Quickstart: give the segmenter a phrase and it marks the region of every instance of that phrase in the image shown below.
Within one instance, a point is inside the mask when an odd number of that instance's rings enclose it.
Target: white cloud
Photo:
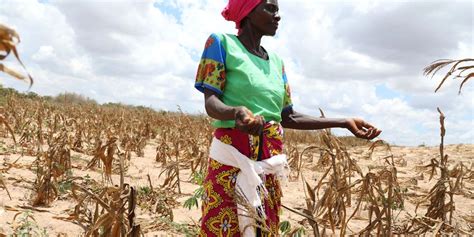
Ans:
[[[42,61],[57,57],[55,53],[54,52],[54,48],[51,46],[41,46],[38,51],[34,54],[32,55],[32,59],[38,61]]]
[[[467,1],[423,1],[401,2],[367,0],[354,2],[337,1],[279,0],[282,19],[277,37],[263,39],[264,48],[277,52],[283,58],[292,90],[295,108],[299,111],[318,116],[320,107],[331,117],[361,116],[384,130],[382,138],[398,144],[413,145],[439,143],[436,107],[441,107],[447,116],[447,143],[472,143],[473,103],[473,86],[469,82],[461,96],[457,96],[458,81],[449,81],[437,95],[432,92],[440,80],[439,76],[431,80],[421,75],[422,68],[436,59],[471,57],[473,52],[472,36],[472,9]],[[220,14],[227,0],[194,0],[92,1],[52,0],[45,4],[32,0],[0,0],[0,21],[16,28],[22,37],[19,49],[26,64],[36,80],[32,91],[46,95],[69,91],[83,94],[100,102],[120,102],[153,107],[157,109],[176,110],[178,104],[186,112],[203,112],[203,96],[193,88],[194,77],[205,40],[210,33],[217,32],[235,33],[234,24],[224,20]],[[376,94],[376,88],[381,85],[395,92],[390,99]],[[1,83],[24,91],[28,86],[13,80],[5,80]]]

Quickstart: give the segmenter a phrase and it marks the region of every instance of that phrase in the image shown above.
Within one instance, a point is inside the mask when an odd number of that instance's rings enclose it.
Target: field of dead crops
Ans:
[[[10,90],[2,95],[0,138],[0,236],[30,234],[34,236],[167,236],[195,236],[198,228],[203,191],[200,186],[208,164],[208,150],[213,130],[207,117],[155,111],[146,108],[117,105],[99,105],[89,102],[63,101],[15,93]],[[474,225],[474,176],[473,167],[474,145],[444,145],[433,147],[405,147],[391,146],[382,141],[369,142],[352,138],[340,138],[333,136],[329,130],[318,132],[298,132],[287,130],[285,134],[285,149],[291,168],[290,179],[283,187],[283,208],[279,235],[285,236],[327,236],[371,233],[375,235],[408,234],[453,234],[466,235],[472,233]],[[440,115],[440,128],[444,118]]]
[[[199,227],[200,201],[206,194],[201,185],[208,163],[208,153],[213,131],[207,117],[154,111],[143,107],[135,107],[113,104],[99,105],[78,95],[64,94],[63,98],[41,97],[33,93],[20,94],[13,90],[0,88],[0,236],[168,236],[173,235],[196,236]],[[370,142],[349,138],[339,138],[332,135],[330,129],[319,132],[304,132],[286,131],[285,144],[291,170],[289,182],[283,185],[283,208],[279,232],[270,235],[292,236],[373,235],[383,236],[400,235],[471,235],[474,230],[474,200],[473,144],[444,146],[445,129],[443,112],[439,109],[440,119],[440,147],[403,147],[391,146],[383,141]],[[424,69],[425,75],[433,75],[445,66],[453,65],[436,89],[437,92],[448,78],[463,78],[458,92],[473,75],[474,65],[462,65],[474,61],[470,58],[459,60],[439,60]],[[16,48],[20,36],[13,30],[0,24],[0,61],[12,53],[23,67]],[[33,78],[27,73],[23,75],[0,63],[0,71],[13,77],[33,84]]]

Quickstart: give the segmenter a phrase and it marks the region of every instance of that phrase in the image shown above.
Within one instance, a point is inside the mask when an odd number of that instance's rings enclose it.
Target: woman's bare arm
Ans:
[[[219,120],[235,120],[236,128],[244,132],[254,135],[258,135],[263,131],[264,120],[262,116],[254,116],[252,112],[245,107],[241,106],[234,107],[226,105],[221,101],[217,93],[213,91],[208,89],[204,89],[205,101],[205,108],[208,115],[213,118]]]
[[[372,139],[378,136],[382,131],[376,128],[370,124],[361,119],[355,118],[322,118],[314,117],[297,112],[292,109],[294,108],[290,108],[282,112],[282,121],[281,123],[283,127],[288,128],[303,130],[313,130],[329,128],[345,128],[352,132],[356,137],[368,139]]]

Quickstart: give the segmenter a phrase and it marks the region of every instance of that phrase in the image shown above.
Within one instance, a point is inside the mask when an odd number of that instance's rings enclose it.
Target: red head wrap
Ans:
[[[240,24],[242,20],[243,19],[262,1],[260,0],[229,0],[228,4],[221,13],[224,18],[229,21],[234,21],[236,24],[236,28],[239,29],[239,35],[241,30],[241,26]]]

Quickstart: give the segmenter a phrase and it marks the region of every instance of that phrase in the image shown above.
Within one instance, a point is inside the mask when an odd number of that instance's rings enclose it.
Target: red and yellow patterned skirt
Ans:
[[[240,236],[237,212],[237,205],[233,198],[236,179],[239,169],[231,166],[224,165],[212,159],[209,159],[209,165],[203,186],[205,191],[203,195],[200,236],[218,236],[235,237]],[[279,216],[282,194],[279,182],[273,175],[266,175],[265,184],[269,194],[263,201],[267,219],[264,225],[269,232],[264,232],[264,236],[275,236],[278,232]],[[244,155],[254,160],[257,160],[258,154],[259,136],[251,136],[236,129],[219,128],[215,131],[214,136],[224,143],[232,145]],[[267,124],[264,129],[262,153],[262,161],[276,155],[281,154],[283,149],[282,142],[283,128],[278,124]]]

